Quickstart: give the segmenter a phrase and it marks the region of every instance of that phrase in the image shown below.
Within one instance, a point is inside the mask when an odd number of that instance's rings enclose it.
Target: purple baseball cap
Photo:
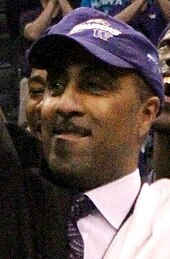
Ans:
[[[127,68],[134,69],[142,78],[148,82],[155,93],[160,98],[161,106],[164,99],[163,83],[162,79],[157,51],[153,44],[142,34],[136,31],[128,25],[106,14],[92,8],[81,7],[74,10],[66,16],[57,24],[50,27],[40,39],[33,44],[28,54],[28,58],[31,66],[35,68],[43,69],[47,69],[54,65],[54,62],[60,64],[64,58],[65,46],[67,46],[66,54],[72,54],[71,49],[68,44],[77,44],[83,47],[88,52],[92,54],[95,58],[115,67],[122,68]]]

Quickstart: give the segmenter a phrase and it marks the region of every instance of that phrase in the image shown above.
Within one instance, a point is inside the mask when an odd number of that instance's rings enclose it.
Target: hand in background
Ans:
[[[68,0],[58,0],[58,2],[60,6],[62,13],[63,17],[64,16],[71,12],[73,9],[70,4]]]
[[[43,8],[45,9],[49,8],[51,9],[52,7],[51,17],[52,19],[56,17],[58,14],[61,8],[59,4],[58,0],[44,0],[42,3]]]
[[[142,12],[146,10],[148,5],[148,3],[152,0],[131,0],[131,4],[135,2],[143,2],[143,4],[140,10],[140,12]]]

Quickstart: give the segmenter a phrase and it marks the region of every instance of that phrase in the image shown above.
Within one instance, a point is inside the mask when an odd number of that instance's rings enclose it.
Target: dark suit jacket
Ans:
[[[67,258],[67,211],[70,204],[72,194],[67,190],[61,187],[58,187],[41,175],[40,170],[36,169],[34,162],[32,167],[30,158],[30,166],[23,166],[21,159],[20,154],[16,149],[8,131],[2,121],[0,124],[0,241],[0,258],[6,259],[7,258],[25,258],[53,258],[62,259]],[[27,155],[29,153],[25,150],[22,150],[23,154]]]

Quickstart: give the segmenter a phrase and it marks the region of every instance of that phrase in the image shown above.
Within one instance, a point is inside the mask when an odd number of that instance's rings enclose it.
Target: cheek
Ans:
[[[44,99],[41,108],[41,113],[42,127],[45,128],[49,128],[50,126],[55,120],[54,117],[55,119],[56,110],[56,106],[55,102],[51,99]]]
[[[26,114],[29,125],[30,124],[34,123],[39,119],[40,115],[40,111],[41,110],[37,109],[39,102],[40,104],[39,100],[33,99],[29,99],[27,103],[26,110]]]
[[[90,117],[97,121],[99,121],[101,123],[106,120],[107,121],[112,114],[113,116],[113,105],[109,98],[85,98],[83,102],[85,111],[87,115],[90,115]]]
[[[34,100],[28,100],[26,108],[26,111],[27,117],[31,118],[33,115],[34,117],[34,115],[36,108],[37,102]]]
[[[128,119],[130,110],[133,109],[126,103],[128,102],[121,102],[123,101],[119,99],[121,98],[102,98],[98,100],[93,100],[89,102],[88,101],[87,109],[88,113],[97,121],[99,122],[99,124],[109,125],[111,126],[113,122],[113,125],[119,121]],[[94,102],[95,104],[95,110],[94,107]]]
[[[53,102],[54,101],[49,101],[45,99],[42,104],[41,111],[41,119],[42,123],[41,130],[41,138],[43,145],[43,151],[46,158],[47,159],[49,159],[49,155],[51,148],[51,141],[52,135],[53,135],[51,130],[52,128],[52,126],[55,122],[55,106]]]
[[[109,99],[107,100],[101,101],[100,103],[96,102],[95,105],[96,108],[92,110],[92,115],[95,122],[95,130],[99,132],[100,132],[101,138],[106,139],[107,139],[107,142],[120,139],[122,138],[123,141],[127,140],[129,136],[133,134],[132,131],[135,130],[136,112],[135,113],[132,103],[131,105],[127,102],[122,102],[122,100],[118,100],[114,101]]]

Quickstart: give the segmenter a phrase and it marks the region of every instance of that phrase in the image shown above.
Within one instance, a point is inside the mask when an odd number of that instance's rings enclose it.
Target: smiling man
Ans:
[[[54,175],[61,178],[66,185],[72,185],[84,191],[100,186],[135,171],[138,158],[138,152],[152,123],[156,117],[163,99],[162,84],[158,66],[156,52],[144,37],[129,27],[112,19],[97,11],[82,7],[81,12],[77,11],[70,15],[58,26],[53,26],[42,39],[34,45],[30,53],[30,62],[34,67],[48,70],[47,86],[42,107],[42,137],[44,145],[44,152]],[[128,41],[132,41],[132,35],[145,44],[145,49],[141,50],[134,39],[132,48],[127,47]],[[69,26],[69,22],[73,22],[74,14],[77,20]],[[84,19],[80,18],[81,13],[86,15]],[[136,54],[141,59],[139,63],[136,59]],[[64,25],[69,27],[64,31]],[[102,167],[102,174],[98,173]],[[90,12],[89,17],[86,11]]]
[[[69,231],[75,231],[72,223],[68,223],[69,258],[93,258],[95,253],[95,259],[103,258],[111,242],[119,229],[130,213],[140,190],[141,182],[137,166],[139,153],[142,144],[153,122],[157,116],[164,98],[163,87],[158,60],[157,51],[149,41],[141,34],[137,32],[127,25],[91,8],[78,8],[65,17],[60,23],[50,28],[43,37],[36,42],[31,49],[29,55],[30,64],[37,69],[46,69],[48,73],[46,89],[41,109],[41,121],[42,139],[44,154],[49,167],[48,171],[57,184],[64,186],[74,191],[78,194],[85,194],[85,196],[95,209],[91,215],[85,215],[79,218],[77,224],[80,233],[80,238]],[[85,199],[80,196],[77,202]],[[75,206],[79,210],[79,203]],[[72,213],[76,209],[72,207]],[[84,211],[85,207],[81,205]]]
[[[75,47],[75,52],[78,56],[83,55],[83,59],[76,60],[74,56],[71,59],[68,54],[68,61],[64,62],[63,67],[60,71],[57,69],[48,75],[48,88],[46,92],[42,109],[42,139],[45,146],[44,152],[51,168],[54,173],[59,170],[66,185],[72,185],[83,191],[91,189],[102,185],[121,177],[134,170],[136,166],[137,156],[136,150],[137,146],[134,136],[137,133],[135,124],[137,119],[137,112],[139,109],[139,105],[137,101],[137,89],[133,86],[143,82],[131,71],[125,70],[120,72],[115,69],[110,70],[103,64],[91,57],[80,48]],[[130,148],[131,154],[126,153]],[[98,172],[102,169],[101,174]],[[121,108],[117,109],[118,105]]]

